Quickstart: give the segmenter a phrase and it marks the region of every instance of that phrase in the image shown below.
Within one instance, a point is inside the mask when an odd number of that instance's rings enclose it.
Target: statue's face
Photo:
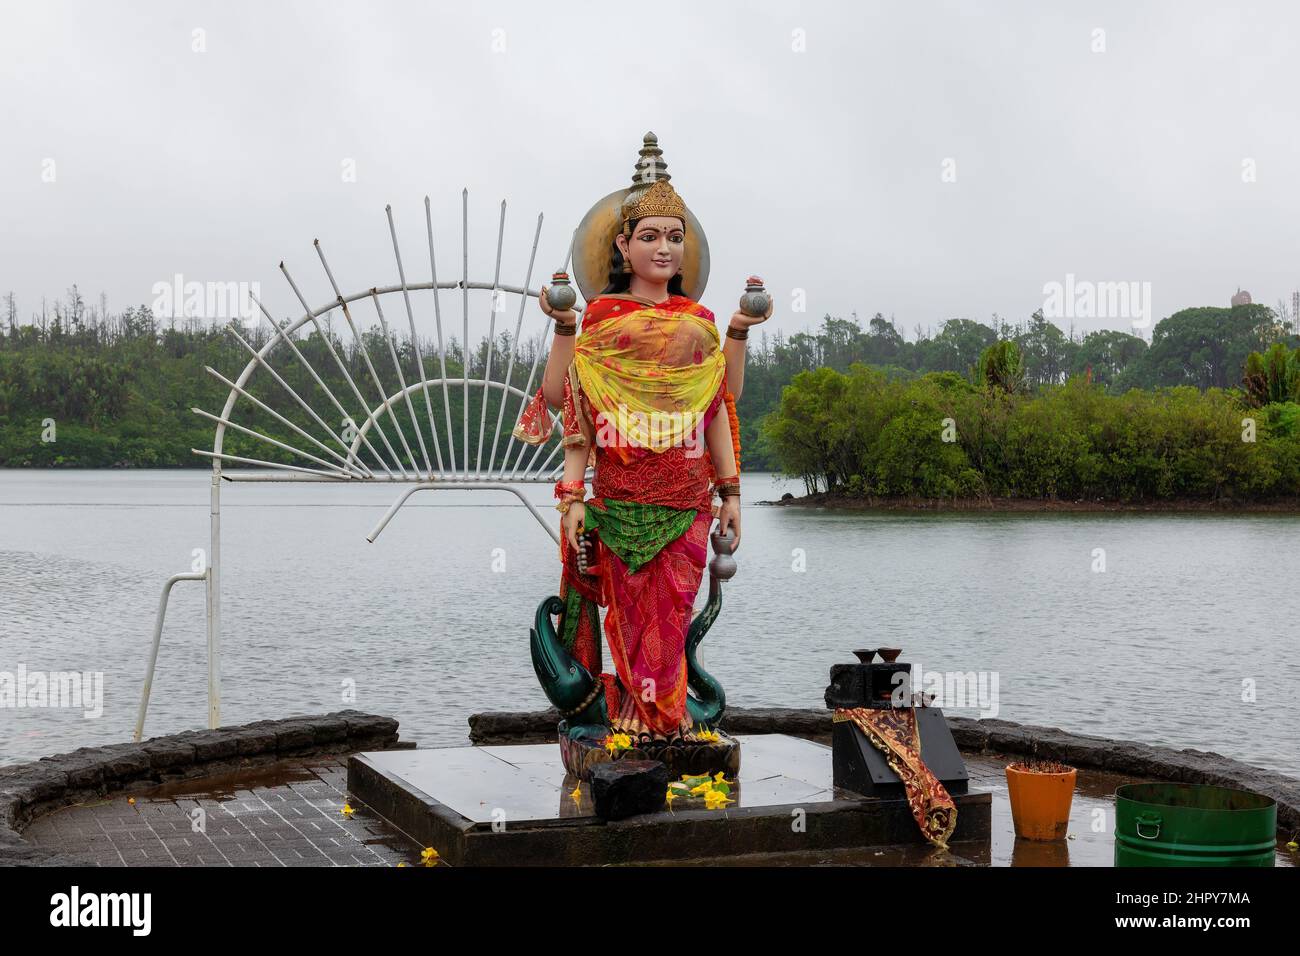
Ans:
[[[620,233],[615,240],[623,257],[630,262],[634,273],[642,279],[657,282],[667,282],[681,269],[684,253],[685,230],[681,220],[671,216],[653,216],[643,218],[637,222],[630,239]]]

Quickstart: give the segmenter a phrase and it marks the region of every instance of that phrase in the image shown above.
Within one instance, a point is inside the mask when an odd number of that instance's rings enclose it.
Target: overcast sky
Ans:
[[[427,280],[422,199],[431,196],[443,279],[460,271],[460,188],[469,187],[471,278],[491,281],[500,200],[508,201],[502,281],[521,283],[538,211],[546,214],[534,285],[562,261],[570,232],[593,201],[628,182],[643,132],[656,131],[676,186],[708,231],[714,271],[702,301],[726,320],[752,271],[764,276],[778,303],[769,330],[812,327],[825,314],[892,315],[907,332],[954,317],[1023,319],[1044,303],[1044,284],[1064,280],[1149,282],[1156,319],[1190,305],[1224,305],[1239,284],[1268,306],[1300,287],[1300,6],[1288,3],[1050,3],[514,2],[3,2],[0,6],[0,292],[14,291],[22,318],[75,282],[91,302],[106,292],[110,310],[153,300],[152,286],[180,272],[188,281],[259,282],[277,315],[295,310],[276,265],[283,257],[316,306],[331,298],[310,241],[319,236],[345,293],[397,281],[383,207],[392,202],[412,280]],[[1129,327],[1125,320],[1079,318],[1075,328]],[[794,289],[806,290],[806,313],[792,312]]]

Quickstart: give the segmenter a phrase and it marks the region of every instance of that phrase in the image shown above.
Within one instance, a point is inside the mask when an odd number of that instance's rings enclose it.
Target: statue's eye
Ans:
[[[679,233],[675,233],[670,237],[670,241],[676,243],[680,243],[684,241],[684,235]]]

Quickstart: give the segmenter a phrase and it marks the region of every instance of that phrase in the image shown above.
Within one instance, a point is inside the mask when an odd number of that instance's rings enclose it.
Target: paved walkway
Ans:
[[[23,832],[24,839],[100,866],[370,866],[420,865],[420,848],[363,807],[345,816],[346,757],[287,761],[259,771],[168,785],[129,801],[124,795],[97,803],[74,805],[40,818]]]

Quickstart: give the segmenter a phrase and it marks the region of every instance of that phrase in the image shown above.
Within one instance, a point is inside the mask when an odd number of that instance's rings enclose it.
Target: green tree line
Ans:
[[[1274,403],[1300,382],[1292,351],[1300,342],[1266,306],[1184,309],[1155,325],[1150,341],[1124,332],[1102,331],[1080,336],[1061,331],[1038,312],[1019,325],[956,318],[907,340],[894,322],[878,314],[864,326],[855,318],[824,317],[819,327],[785,336],[758,326],[750,336],[744,392],[738,406],[745,470],[777,469],[800,475],[818,487],[846,484],[856,473],[865,484],[870,471],[844,463],[808,469],[789,434],[789,404],[805,402],[806,373],[836,373],[848,381],[868,370],[891,389],[931,389],[935,380],[976,386],[987,381],[981,358],[991,349],[1015,354],[1014,368],[1002,362],[992,372],[1009,376],[1013,403],[1033,402],[1077,377],[1102,394],[1119,398],[1134,389],[1149,391],[1182,387],[1230,392],[1242,384],[1240,402],[1256,393]],[[229,388],[204,370],[208,366],[232,380],[250,357],[236,333],[256,349],[266,343],[270,328],[161,322],[144,306],[113,314],[86,304],[74,286],[65,300],[23,324],[17,323],[12,296],[6,297],[8,325],[0,323],[0,466],[206,466],[190,449],[211,447],[213,424],[189,410],[195,406],[219,414]],[[324,321],[324,331],[295,336],[295,344],[351,415],[361,406],[331,354],[332,349],[373,408],[379,396],[357,343]],[[430,423],[421,400],[413,402],[415,423],[402,402],[393,411],[413,447],[418,426],[434,458],[433,434],[448,458],[447,416],[451,418],[458,458],[464,457],[460,430],[462,394],[452,387],[448,416],[439,397]],[[338,413],[306,370],[281,344],[272,355],[276,370],[315,410]],[[323,434],[292,397],[259,370],[252,391],[277,413],[318,436]],[[450,337],[446,357],[447,377],[483,378],[490,344],[481,339],[466,360],[460,343]],[[291,454],[234,431],[227,431],[227,453],[306,465]],[[362,334],[388,394],[397,387],[384,337],[374,328]],[[237,420],[286,443],[303,446],[292,430],[264,411]],[[543,343],[523,341],[510,383],[523,390],[534,357],[544,364]],[[511,337],[503,332],[492,344],[491,380],[503,382]],[[410,341],[394,339],[393,346],[410,382],[415,364]],[[442,375],[435,347],[421,342],[427,375]],[[825,444],[841,427],[862,428],[863,424],[829,422],[815,442]],[[501,393],[492,390],[486,414],[490,442]],[[514,424],[518,398],[509,399],[504,415],[504,431]],[[476,426],[485,411],[471,392],[470,420]],[[847,407],[819,414],[853,418],[860,411]],[[57,429],[57,441],[41,441],[50,420]],[[391,427],[395,457],[408,460]],[[372,434],[375,450],[391,461],[388,449]],[[343,414],[332,414],[329,427],[342,429]],[[851,459],[862,449],[836,452]],[[477,427],[472,428],[471,449],[476,451]]]
[[[901,380],[859,363],[843,373],[829,367],[799,373],[784,391],[779,408],[764,423],[764,437],[785,472],[803,478],[807,492],[834,491],[850,497],[952,499],[1007,497],[1073,501],[1268,500],[1300,496],[1300,405],[1296,405],[1300,352],[1288,351],[1278,373],[1293,391],[1278,401],[1276,376],[1249,389],[1198,388],[1186,385],[1114,393],[1080,375],[1030,391],[1024,382],[1023,359],[1013,341],[987,347],[974,382],[953,372],[928,373],[914,380]],[[1268,364],[1257,354],[1249,359],[1251,366]]]

